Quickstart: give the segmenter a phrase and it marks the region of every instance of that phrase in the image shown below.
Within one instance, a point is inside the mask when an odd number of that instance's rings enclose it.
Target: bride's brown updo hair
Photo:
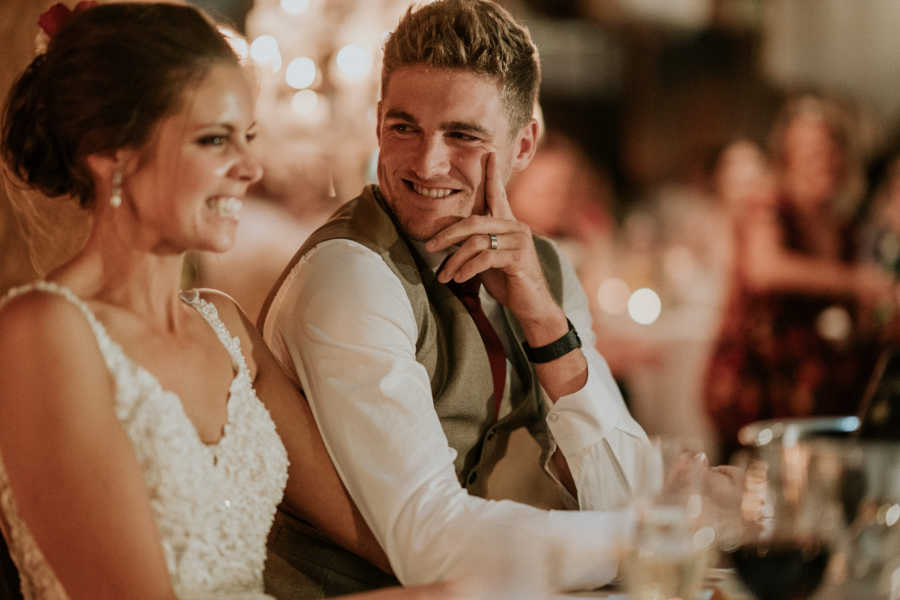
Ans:
[[[85,160],[86,156],[126,147],[139,148],[147,142],[160,119],[177,111],[188,87],[205,76],[213,66],[224,61],[238,65],[238,58],[210,20],[195,8],[171,4],[120,3],[99,5],[75,14],[50,41],[46,52],[37,56],[13,85],[4,108],[2,128],[2,156],[13,173],[31,186],[49,196],[73,195],[86,207],[94,200],[94,182]]]

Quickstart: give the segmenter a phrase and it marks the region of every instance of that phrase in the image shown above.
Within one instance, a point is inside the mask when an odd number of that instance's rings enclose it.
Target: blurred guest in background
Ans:
[[[706,372],[706,407],[719,432],[725,453],[734,448],[739,427],[758,419],[855,413],[877,352],[871,325],[864,317],[867,308],[893,302],[893,279],[874,267],[854,262],[852,221],[849,217],[857,189],[858,164],[854,155],[854,138],[845,113],[837,103],[820,97],[804,96],[788,100],[772,133],[772,173],[768,172],[760,152],[745,142],[728,147],[718,164],[719,196],[728,204],[735,240],[732,282],[719,337]]]
[[[896,277],[900,272],[900,135],[895,135],[885,146],[881,153],[871,164],[868,175],[869,189],[865,212],[862,216],[863,225],[860,240],[860,260],[871,261]]]
[[[609,209],[614,200],[611,183],[607,174],[597,168],[577,145],[563,133],[552,130],[542,136],[539,147],[531,164],[511,179],[508,188],[510,204],[517,218],[528,224],[535,232],[562,240],[569,240],[589,246],[599,238],[609,238],[612,233],[613,222]]]
[[[582,149],[565,134],[555,130],[549,130],[542,136],[532,163],[523,171],[514,175],[508,185],[509,202],[517,219],[528,225],[534,232],[551,237],[573,264],[585,290],[596,290],[597,271],[606,272],[615,252],[615,223],[610,210],[616,200],[608,173],[592,162]],[[607,361],[614,375],[620,377],[633,367],[655,362],[659,358],[656,349],[641,341],[618,333],[603,326],[603,315],[596,313],[594,299],[589,297],[598,349]]]

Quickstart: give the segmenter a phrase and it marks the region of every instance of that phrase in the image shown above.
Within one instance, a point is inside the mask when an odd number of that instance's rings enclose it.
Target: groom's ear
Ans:
[[[379,100],[376,109],[376,137],[377,143],[380,147],[381,140],[380,139],[381,135],[382,113],[382,100]]]
[[[540,138],[541,133],[540,124],[537,119],[532,118],[516,135],[514,145],[515,151],[512,162],[512,171],[516,172],[524,170],[531,162],[536,152]]]

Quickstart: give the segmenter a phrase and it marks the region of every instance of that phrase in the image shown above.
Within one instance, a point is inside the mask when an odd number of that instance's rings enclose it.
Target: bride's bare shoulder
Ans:
[[[58,337],[68,337],[86,332],[90,333],[90,326],[84,314],[76,304],[61,295],[37,289],[31,289],[18,294],[6,301],[0,308],[0,339],[9,342],[13,340],[17,343],[31,345],[40,340],[45,341],[48,336],[54,339]]]
[[[60,295],[36,290],[17,295],[0,307],[0,388],[5,391],[4,396],[17,401],[27,397],[36,398],[40,395],[48,398],[66,395],[70,398],[79,394],[75,390],[89,388],[97,382],[109,387],[108,375],[93,331],[83,312],[73,303]]]

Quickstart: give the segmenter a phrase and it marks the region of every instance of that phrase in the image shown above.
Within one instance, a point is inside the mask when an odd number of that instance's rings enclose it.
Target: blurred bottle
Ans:
[[[859,411],[860,425],[858,432],[859,437],[870,439],[886,439],[900,440],[900,344],[894,344],[881,353]]]

